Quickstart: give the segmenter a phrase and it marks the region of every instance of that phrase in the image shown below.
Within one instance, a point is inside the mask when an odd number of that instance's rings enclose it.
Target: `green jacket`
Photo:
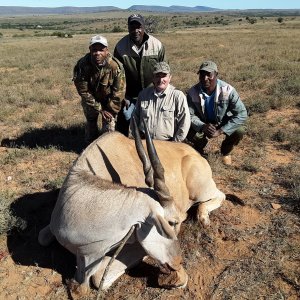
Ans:
[[[122,102],[125,96],[125,91],[126,87],[124,70],[120,62],[109,53],[106,63],[103,67],[98,67],[92,62],[90,53],[88,53],[78,61],[74,68],[74,73],[73,80],[79,94],[85,103],[99,111],[103,109],[107,110],[115,115],[120,111]]]
[[[153,67],[157,62],[166,61],[165,51],[164,47],[160,41],[154,37],[145,33],[143,38],[145,39],[141,53],[138,53],[133,42],[130,39],[129,35],[127,35],[120,40],[116,45],[114,51],[114,56],[122,63],[125,70],[126,78],[126,99],[132,100],[136,100],[138,95],[141,90],[151,85],[153,78]]]
[[[227,83],[223,81],[218,79],[217,84],[215,95],[214,104],[214,109],[218,127],[222,129],[225,134],[230,135],[238,128],[246,122],[247,116],[247,111],[245,106],[241,100],[236,90],[232,86]],[[197,132],[201,132],[203,127],[206,122],[205,106],[204,101],[203,92],[201,88],[200,83],[198,83],[191,88],[190,88],[187,94],[188,105],[191,116],[191,127]]]

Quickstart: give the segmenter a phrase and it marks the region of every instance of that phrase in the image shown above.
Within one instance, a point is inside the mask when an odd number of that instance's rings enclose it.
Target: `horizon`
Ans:
[[[293,0],[284,1],[274,0],[264,0],[266,1],[257,0],[245,3],[241,1],[237,0],[231,0],[227,1],[215,0],[205,1],[205,3],[199,3],[199,1],[190,1],[189,5],[185,5],[182,1],[165,1],[163,5],[158,1],[139,1],[138,5],[135,1],[126,0],[120,1],[115,1],[107,5],[99,5],[99,2],[94,0],[89,1],[89,5],[86,5],[86,2],[82,0],[74,0],[76,1],[69,0],[57,1],[45,0],[39,1],[39,5],[36,5],[37,2],[33,0],[17,0],[13,1],[5,0],[0,0],[0,6],[10,6],[33,7],[45,7],[49,8],[64,7],[95,7],[112,6],[117,7],[123,9],[127,9],[134,5],[158,6],[183,6],[188,7],[203,6],[220,9],[242,9],[299,9],[300,7],[299,1]]]

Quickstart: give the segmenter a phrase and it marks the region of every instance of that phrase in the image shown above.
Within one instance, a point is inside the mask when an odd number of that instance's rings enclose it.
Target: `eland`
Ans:
[[[177,237],[181,224],[186,218],[188,209],[193,205],[198,204],[198,219],[205,225],[209,225],[209,213],[220,206],[226,195],[218,190],[212,176],[212,172],[208,162],[187,144],[165,141],[152,140],[146,127],[146,141],[141,140],[136,124],[134,128],[135,139],[130,139],[117,132],[109,133],[102,135],[85,149],[73,164],[61,188],[56,205],[52,213],[50,224],[39,232],[39,244],[47,246],[56,238],[59,243],[75,255],[77,260],[77,267],[75,278],[83,287],[89,288],[90,278],[95,286],[99,287],[101,280],[105,279],[102,288],[106,289],[128,269],[138,264],[147,255],[153,258],[159,264],[161,272],[157,283],[162,287],[167,288],[185,287],[188,277],[182,265],[181,251]],[[118,247],[131,228],[135,228],[122,250],[112,263],[105,277],[103,275],[113,253]]]

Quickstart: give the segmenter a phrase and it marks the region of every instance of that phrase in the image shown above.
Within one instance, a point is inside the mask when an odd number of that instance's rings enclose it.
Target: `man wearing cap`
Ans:
[[[204,61],[200,66],[198,73],[199,75],[199,82],[188,90],[187,96],[188,104],[191,116],[191,127],[187,138],[201,154],[204,154],[204,148],[210,139],[215,138],[224,133],[225,137],[222,143],[221,148],[222,160],[225,165],[231,165],[231,151],[241,140],[245,132],[245,122],[247,118],[247,111],[237,92],[232,86],[218,78],[218,69],[216,64],[212,61]]]
[[[78,92],[81,97],[81,102],[86,119],[85,136],[85,141],[88,144],[97,138],[99,134],[97,122],[99,113],[101,114],[102,120],[102,124],[101,133],[115,130],[115,125],[117,114],[121,108],[121,104],[125,96],[125,89],[126,87],[124,70],[121,63],[109,53],[107,39],[99,34],[91,38],[89,45],[90,52],[80,59],[74,67],[74,75],[73,80]]]
[[[180,91],[170,84],[171,77],[169,65],[165,62],[161,62],[154,65],[153,76],[153,86],[146,88],[139,93],[134,112],[133,113],[133,117],[136,121],[142,136],[145,134],[143,120],[144,120],[148,127],[151,137],[154,139],[183,142],[187,135],[190,127],[190,116],[186,98],[183,92]],[[131,133],[133,129],[132,119],[131,118],[130,129]]]
[[[128,136],[128,130],[131,113],[134,107],[137,98],[140,91],[152,84],[153,74],[153,68],[156,62],[166,61],[165,52],[165,48],[159,40],[145,32],[145,22],[143,17],[139,14],[132,14],[128,19],[128,30],[129,34],[122,38],[116,45],[114,51],[114,56],[120,60],[124,66],[126,77],[126,100],[123,105],[123,110],[118,114],[117,130]]]

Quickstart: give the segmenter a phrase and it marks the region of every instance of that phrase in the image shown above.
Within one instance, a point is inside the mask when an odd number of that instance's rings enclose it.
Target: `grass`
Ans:
[[[283,167],[279,167],[274,170],[275,174],[276,174],[277,182],[288,191],[287,196],[283,197],[281,201],[288,204],[293,206],[289,208],[298,213],[299,215],[300,211],[300,185],[299,181],[300,173],[300,166],[298,161],[296,161]]]
[[[224,167],[220,162],[219,152],[220,140],[212,146],[208,158],[218,187],[227,194],[232,193],[242,198],[246,205],[238,206],[228,201],[219,209],[211,213],[211,228],[203,228],[193,217],[184,223],[179,239],[182,247],[184,263],[191,279],[187,289],[179,291],[168,291],[155,288],[156,267],[143,266],[142,270],[149,275],[148,279],[136,269],[116,283],[111,294],[112,299],[124,299],[124,290],[128,296],[137,299],[295,299],[299,298],[299,241],[299,157],[300,143],[299,94],[300,88],[299,41],[300,16],[284,16],[284,25],[277,22],[278,15],[250,15],[258,20],[254,25],[246,22],[247,15],[240,13],[224,15],[219,14],[171,15],[157,16],[158,25],[164,21],[164,31],[160,30],[154,33],[165,45],[173,76],[172,83],[184,92],[198,81],[197,69],[204,59],[214,59],[219,67],[219,77],[236,87],[250,114],[247,134],[233,154],[234,167]],[[70,16],[19,17],[8,20],[13,26],[5,29],[8,19],[0,18],[1,43],[0,52],[0,92],[2,96],[0,115],[0,161],[1,167],[0,182],[0,224],[2,243],[6,240],[18,268],[23,272],[34,266],[34,272],[43,272],[43,266],[57,271],[64,278],[47,284],[51,287],[48,297],[54,299],[57,291],[62,299],[68,299],[65,279],[73,275],[74,261],[70,264],[65,260],[66,252],[61,253],[57,245],[41,250],[36,242],[38,230],[47,223],[59,189],[72,163],[84,147],[84,119],[79,97],[72,83],[72,69],[77,60],[87,52],[89,37],[95,33],[105,33],[111,51],[125,32],[111,32],[114,27],[126,28],[126,14],[112,12],[105,14]],[[59,38],[51,35],[54,31],[72,33],[74,38]],[[21,297],[33,283],[29,280],[15,295]],[[19,225],[19,217],[28,225],[23,231]],[[279,203],[282,207],[277,210],[272,208],[272,203]],[[19,254],[29,252],[32,260]],[[36,29],[36,24],[41,24],[43,29]],[[59,256],[62,260],[59,264],[55,261]],[[14,227],[20,228],[16,233]]]
[[[5,191],[1,191],[0,196],[0,235],[1,235],[10,231],[17,228],[17,229],[24,230],[26,227],[26,223],[20,218],[16,217],[13,213],[10,208],[11,203],[15,198],[15,194],[12,192],[7,190]]]

